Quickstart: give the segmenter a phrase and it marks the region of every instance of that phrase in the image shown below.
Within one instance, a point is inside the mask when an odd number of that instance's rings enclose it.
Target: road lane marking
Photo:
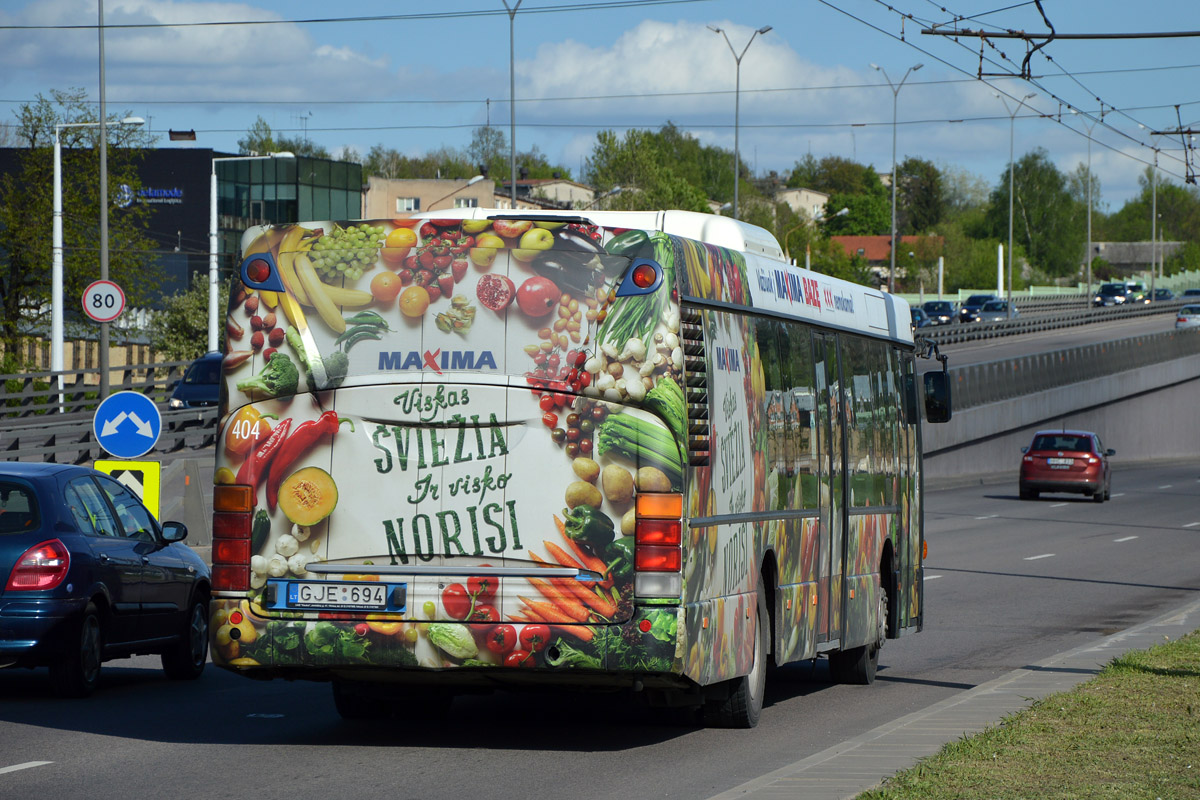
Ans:
[[[1200,522],[1193,522],[1184,525],[1181,527],[1188,528],[1194,527],[1200,525]]]
[[[1135,535],[1119,538],[1112,540],[1115,542],[1124,542],[1133,540],[1139,537]]]
[[[1112,498],[1121,497],[1125,496],[1125,493],[1113,493],[1109,496]]]
[[[1062,507],[1067,505],[1069,504],[1065,502],[1061,502],[1059,503],[1053,504],[1048,507],[1053,508]]]
[[[1047,554],[1043,554],[1035,556],[1029,557],[1024,558],[1024,560],[1029,560],[1029,561],[1041,559],[1056,556],[1052,553]]]
[[[993,515],[981,516],[975,517],[976,520],[983,520],[995,518],[1000,515],[994,514]]]
[[[18,771],[30,768],[48,765],[54,763],[50,761],[32,761],[1,768],[0,769],[0,774],[9,773]]]
[[[1162,485],[1157,488],[1161,490],[1168,489],[1172,488],[1172,485],[1168,484],[1169,485]]]
[[[939,574],[937,575],[928,575],[924,576],[924,580],[930,580],[937,579],[943,577],[943,576]]]

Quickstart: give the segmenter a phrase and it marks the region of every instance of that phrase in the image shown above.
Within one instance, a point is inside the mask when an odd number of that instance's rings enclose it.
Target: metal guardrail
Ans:
[[[1035,314],[1023,312],[1017,319],[994,322],[958,323],[922,328],[916,334],[921,337],[931,339],[940,345],[1037,332],[1068,327],[1161,314],[1174,313],[1186,303],[1182,299],[1144,304],[1092,308],[1085,304],[1071,310]]]
[[[1200,329],[1182,329],[1140,336],[954,368],[949,369],[953,388],[953,403],[955,411],[1028,395],[1153,364],[1200,354]]]
[[[0,418],[6,422],[15,417],[26,418],[52,414],[61,416],[84,411],[93,411],[99,405],[98,390],[101,371],[97,368],[51,372],[40,372],[1,376],[4,381],[0,395]],[[130,390],[146,394],[158,405],[165,406],[175,385],[181,379],[191,361],[130,365],[110,369],[110,392]],[[63,415],[59,415],[59,390],[56,381],[60,375],[63,379],[62,398]],[[112,377],[119,374],[119,379],[114,381]]]

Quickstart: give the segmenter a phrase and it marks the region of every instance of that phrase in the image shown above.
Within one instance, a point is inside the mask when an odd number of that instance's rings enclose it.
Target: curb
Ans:
[[[1148,648],[1167,639],[1177,639],[1200,627],[1200,599],[1148,622],[1057,655],[965,691],[721,793],[709,800],[793,800],[800,797],[833,797],[850,800],[865,791],[878,787],[885,779],[938,752],[944,744],[978,733],[999,723],[1006,715],[1025,709],[1035,701],[1052,694],[1068,690],[1090,679],[1113,659],[1129,651]]]

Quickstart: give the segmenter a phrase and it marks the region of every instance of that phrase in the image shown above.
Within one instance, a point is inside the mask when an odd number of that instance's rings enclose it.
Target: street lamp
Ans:
[[[63,313],[63,275],[64,271],[61,148],[61,129],[76,127],[100,127],[101,123],[97,121],[77,123],[55,123],[54,128],[53,173],[52,279],[51,310],[51,371],[59,373],[56,377],[59,393],[59,413],[66,413],[62,401],[63,383],[62,375],[64,350]],[[120,120],[119,125],[136,127],[145,124],[145,119],[130,116]],[[102,384],[107,384],[107,372],[102,369]],[[101,209],[102,216],[107,216],[107,207]],[[107,362],[106,357],[102,362],[102,368]]]
[[[464,185],[457,188],[437,200],[430,203],[427,210],[432,211],[437,204],[446,200],[461,191],[480,181],[484,180],[484,176],[480,174],[469,179]]]
[[[898,84],[893,84],[886,72],[883,68],[871,62],[871,67],[883,75],[893,93],[893,134],[891,186],[891,233],[889,242],[890,248],[889,293],[894,293],[894,276],[896,268],[896,259],[895,254],[897,242],[896,207],[896,186],[897,182],[896,169],[897,113],[898,99],[898,94],[910,74],[922,68],[924,63],[919,63],[909,68]]]
[[[1013,262],[1013,217],[1014,175],[1014,157],[1013,146],[1015,134],[1015,116],[1026,101],[1036,96],[1036,93],[1029,93],[1019,100],[1016,107],[1010,111],[1007,103],[999,93],[993,93],[1003,104],[1010,117],[1010,167],[1009,200],[1008,243],[1008,251],[1007,255],[1008,263],[1007,295],[1008,317],[1011,318],[1012,300],[1011,302]]]
[[[284,151],[265,155],[221,157],[212,158],[210,181],[209,277],[208,324],[208,351],[215,351],[219,348],[218,323],[219,282],[218,273],[218,181],[216,167],[218,162],[263,160],[274,158],[295,158],[294,153]]]
[[[614,186],[609,190],[597,196],[589,203],[581,208],[584,210],[591,209],[604,200],[625,191],[625,187],[619,186]]]
[[[739,161],[740,157],[739,142],[740,91],[740,64],[742,59],[756,36],[760,34],[765,34],[772,30],[772,26],[764,26],[754,31],[739,55],[723,29],[710,25],[707,28],[722,35],[735,59],[735,132],[734,163],[734,184],[733,219],[739,219]]]

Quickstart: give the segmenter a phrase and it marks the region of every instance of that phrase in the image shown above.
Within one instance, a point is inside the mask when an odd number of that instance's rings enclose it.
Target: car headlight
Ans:
[[[184,403],[181,399],[172,397],[169,401],[169,407],[172,409],[178,409],[184,407]]]

